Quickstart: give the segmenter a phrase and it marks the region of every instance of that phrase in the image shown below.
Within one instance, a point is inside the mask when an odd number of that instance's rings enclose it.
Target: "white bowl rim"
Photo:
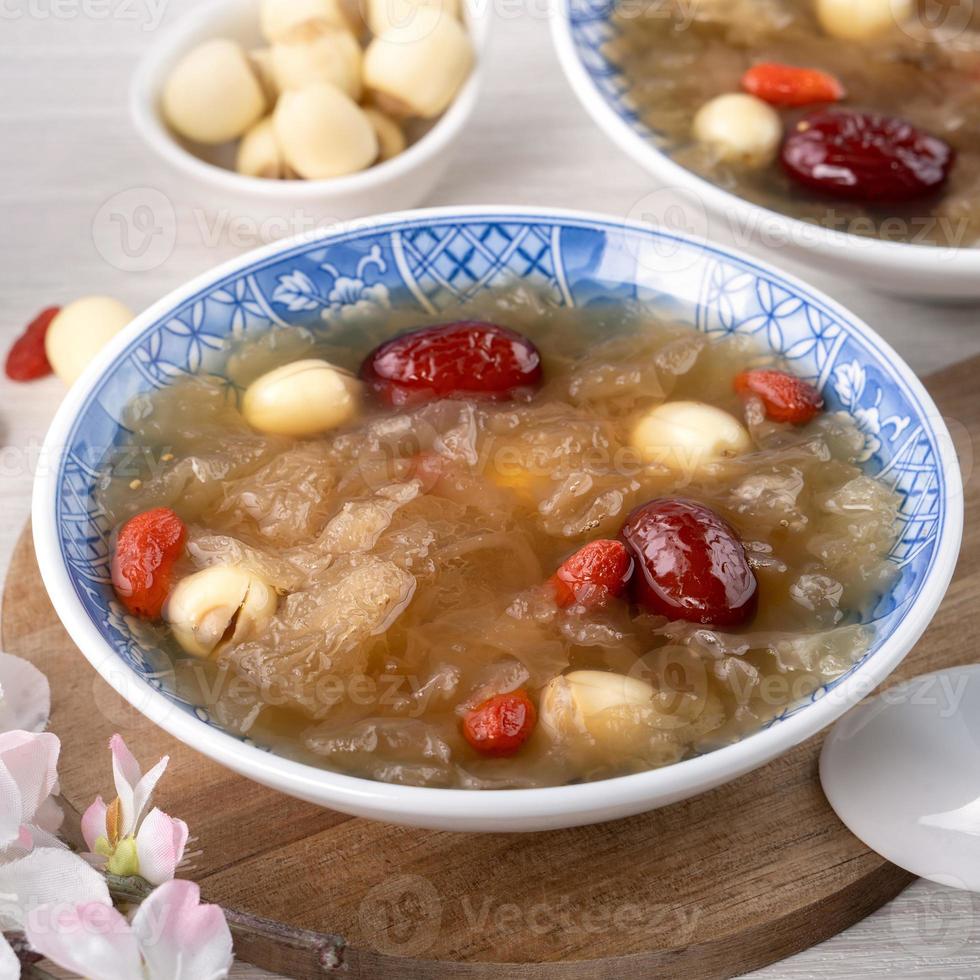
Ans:
[[[980,275],[980,247],[955,247],[896,242],[851,234],[803,221],[754,203],[722,188],[682,166],[637,133],[609,104],[599,91],[578,55],[571,29],[570,0],[551,0],[551,36],[562,68],[574,92],[595,123],[629,156],[649,173],[694,195],[716,214],[723,214],[747,228],[753,228],[760,213],[770,222],[765,233],[782,241],[799,243],[799,247],[836,261],[862,264],[865,258],[901,277],[905,271],[920,275],[925,271],[940,276],[951,271],[958,276]]]
[[[108,344],[68,392],[51,425],[41,455],[50,464],[39,469],[34,486],[32,516],[35,547],[44,584],[61,621],[86,658],[117,693],[174,737],[231,769],[290,794],[342,810],[369,809],[376,818],[421,825],[450,821],[488,826],[499,819],[503,831],[554,819],[567,826],[607,819],[599,811],[639,812],[642,801],[680,800],[757,767],[819,732],[873,690],[900,662],[924,631],[944,596],[956,564],[963,524],[962,483],[956,457],[938,456],[946,478],[946,517],[921,589],[899,626],[873,654],[828,694],[773,726],[759,730],[734,743],[666,767],[594,782],[533,789],[476,790],[406,786],[372,781],[297,762],[248,744],[182,710],[125,665],[96,629],[78,598],[60,554],[54,505],[62,455],[79,411],[103,375],[142,332],[183,301],[220,279],[303,245],[400,226],[409,221],[506,217],[550,221],[651,234],[649,226],[597,213],[564,209],[471,205],[409,210],[364,219],[353,232],[340,226],[290,238],[248,252],[207,271],[154,303]],[[736,259],[755,268],[818,303],[850,325],[879,352],[918,403],[935,437],[950,437],[937,407],[909,366],[870,327],[831,298],[768,263],[734,249],[657,231],[686,245]]]
[[[451,104],[424,135],[396,156],[357,173],[326,179],[302,180],[274,180],[240,174],[202,159],[180,145],[161,118],[157,106],[158,91],[152,82],[162,65],[187,48],[223,12],[242,7],[240,0],[208,0],[182,16],[153,42],[140,60],[129,86],[129,112],[134,127],[144,141],[156,154],[178,170],[218,188],[276,202],[288,203],[306,201],[313,197],[327,200],[370,191],[395,181],[407,173],[425,165],[446,150],[466,124],[476,105],[483,77],[485,54],[489,33],[488,5],[472,0],[464,0],[469,33],[474,43],[476,59],[471,73]]]

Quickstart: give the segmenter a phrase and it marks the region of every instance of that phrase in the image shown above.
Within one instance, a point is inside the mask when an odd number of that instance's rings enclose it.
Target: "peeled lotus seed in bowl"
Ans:
[[[210,0],[182,18],[153,42],[132,80],[129,99],[132,122],[147,145],[183,178],[181,189],[191,205],[226,211],[254,221],[260,243],[375,213],[408,208],[420,203],[436,186],[450,164],[455,147],[476,106],[490,17],[489,7],[474,0],[417,4],[427,25],[436,13],[437,37],[412,38],[404,60],[381,58],[379,91],[371,91],[366,82],[366,61],[373,37],[365,30],[359,6],[336,0]],[[299,93],[318,83],[334,86],[351,100],[336,113],[319,104],[318,112],[352,142],[323,158],[329,134],[318,139],[291,126],[278,131],[274,121],[285,94]],[[204,111],[205,96],[219,100],[227,110],[217,120]],[[418,65],[431,56],[432,71],[420,75]],[[218,65],[211,78],[201,65]],[[452,24],[438,26],[439,17],[450,18]],[[437,51],[451,52],[443,64]],[[389,91],[404,83],[410,91]],[[375,6],[374,21],[385,23]]]

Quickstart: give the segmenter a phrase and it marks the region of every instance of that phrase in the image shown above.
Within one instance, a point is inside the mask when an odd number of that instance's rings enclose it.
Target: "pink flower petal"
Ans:
[[[144,819],[136,836],[136,845],[140,871],[140,875],[152,884],[159,885],[173,878],[177,867],[182,858],[188,835],[187,825],[181,820],[172,818],[155,807]]]
[[[21,730],[40,732],[46,727],[50,712],[50,688],[45,675],[30,663],[16,656],[0,652],[0,731]]]
[[[19,980],[21,974],[20,963],[19,959],[5,938],[0,933],[0,980]]]
[[[0,754],[30,742],[42,733],[35,733],[24,730],[5,730],[0,733]]]
[[[49,795],[57,788],[57,764],[61,744],[55,735],[20,731],[0,733],[0,851],[5,851],[8,859],[15,855],[9,849],[30,850],[35,843],[47,844],[49,837],[42,827],[34,828],[39,815],[44,822],[58,810]]]
[[[81,831],[87,847],[89,851],[95,851],[95,842],[101,837],[107,837],[106,821],[107,807],[100,795],[88,808],[81,818]]]
[[[144,810],[149,803],[154,789],[167,768],[169,761],[169,756],[164,756],[140,779],[134,790],[134,827],[138,825]]]
[[[158,887],[142,904],[133,918],[132,926],[140,944],[150,980],[220,980],[228,975],[232,962],[232,937],[220,907],[201,903],[198,885],[188,881],[172,880]]]
[[[23,807],[19,788],[13,775],[0,763],[0,852],[19,842],[23,823]]]
[[[34,816],[34,825],[42,831],[51,834],[56,834],[60,829],[64,820],[64,812],[53,796],[49,797],[43,801]],[[57,787],[52,791],[57,793]]]
[[[0,865],[0,893],[6,898],[0,908],[0,930],[24,928],[26,920],[34,908],[51,903],[62,903],[67,906],[97,902],[109,906],[111,902],[105,879],[82,859],[67,849],[55,848],[42,848],[16,860]]]
[[[83,860],[93,868],[105,874],[106,866],[108,862],[108,858],[104,856],[87,852],[82,852],[78,854]]]
[[[115,733],[110,739],[110,749],[113,758],[114,770],[128,785],[133,786],[140,780],[141,771],[138,763],[130,751],[121,735]]]
[[[56,835],[50,833],[35,825],[31,825],[26,828],[31,843],[28,849],[35,848],[66,848],[69,846]]]
[[[20,790],[22,810],[22,822],[31,823],[40,806],[57,785],[57,766],[61,743],[56,736],[49,733],[8,732],[0,736],[0,764],[10,773]]]
[[[124,836],[135,830],[134,789],[142,774],[138,764],[119,734],[114,734],[110,740],[115,788],[121,807],[121,820],[120,835]]]
[[[28,921],[25,931],[30,944],[36,951],[72,973],[98,980],[138,980],[143,974],[137,938],[124,917],[114,908],[98,903],[90,903],[72,907],[59,903],[53,903],[34,910]]]
[[[156,784],[162,776],[169,762],[169,757],[165,756],[143,776],[138,763],[119,734],[114,734],[110,741],[113,760],[114,781],[121,808],[121,820],[120,835],[125,836],[136,832],[143,811],[149,802]]]

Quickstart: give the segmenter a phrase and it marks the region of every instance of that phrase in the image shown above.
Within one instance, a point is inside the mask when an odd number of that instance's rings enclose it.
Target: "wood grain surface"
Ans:
[[[402,828],[356,819],[300,803],[229,773],[154,727],[111,691],[76,650],[54,614],[41,582],[27,532],[16,547],[2,607],[3,648],[29,658],[48,674],[55,694],[51,727],[63,740],[63,794],[79,808],[112,788],[106,744],[112,731],[121,731],[144,763],[170,753],[171,764],[157,803],[188,821],[196,838],[192,872],[209,901],[341,937],[339,956],[346,975],[366,978],[497,977],[629,980],[634,977],[718,978],[735,976],[788,956],[834,935],[893,898],[913,879],[857,841],[836,819],[821,791],[815,769],[821,740],[816,737],[766,767],[715,791],[653,813],[592,827],[527,835],[466,835]],[[890,682],[929,670],[974,660],[980,635],[972,614],[980,582],[980,492],[972,475],[972,447],[980,433],[980,400],[976,397],[979,357],[934,376],[928,384],[951,424],[966,478],[966,538],[956,577],[936,620]],[[318,976],[327,973],[309,965],[293,976]]]

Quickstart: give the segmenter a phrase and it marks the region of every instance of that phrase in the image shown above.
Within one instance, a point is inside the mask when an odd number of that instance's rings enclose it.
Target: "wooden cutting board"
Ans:
[[[158,730],[112,692],[72,644],[53,611],[40,580],[30,535],[26,530],[14,554],[2,606],[3,649],[27,657],[47,673],[54,691],[51,729],[62,738],[62,794],[79,809],[112,788],[107,739],[119,730],[144,765],[167,753],[172,759],[156,803],[189,823],[197,855],[191,872],[208,900],[239,910],[333,935],[322,957],[307,955],[264,965],[300,977],[340,974],[366,980],[436,978],[588,978],[729,978],[781,959],[838,933],[896,896],[913,878],[869,850],[843,827],[828,806],[817,779],[818,736],[759,771],[692,800],[634,818],[579,829],[523,835],[465,835],[395,827],[357,819],[296,801],[234,775]],[[934,623],[891,681],[974,660],[980,644],[975,605],[980,589],[980,490],[972,476],[972,444],[980,435],[979,358],[934,375],[928,383],[957,441],[966,484],[966,535],[956,578]]]

